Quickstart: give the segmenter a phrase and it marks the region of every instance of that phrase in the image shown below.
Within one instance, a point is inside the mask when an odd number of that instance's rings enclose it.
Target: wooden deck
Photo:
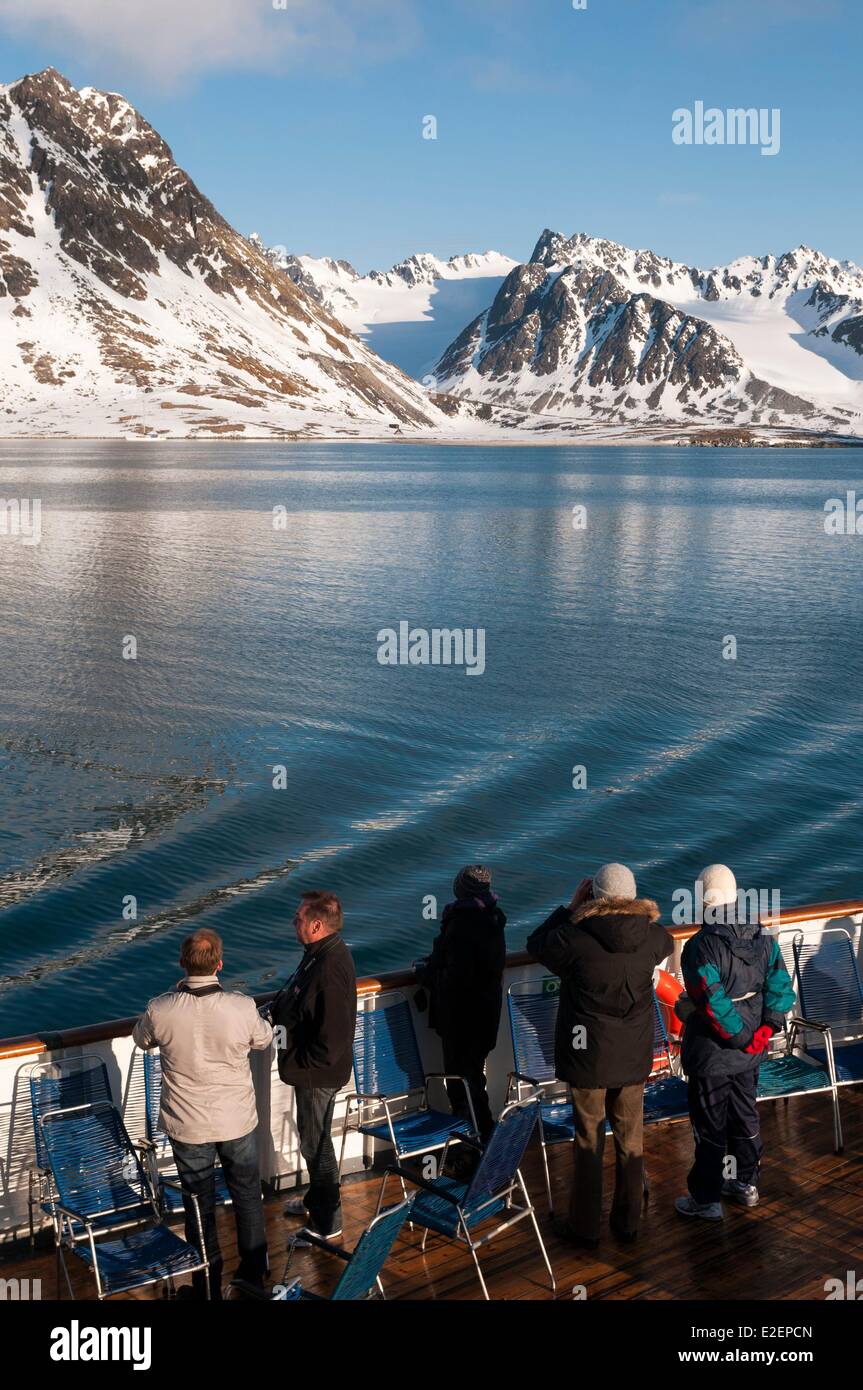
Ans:
[[[822,1096],[766,1104],[760,1109],[765,1146],[760,1206],[750,1211],[728,1206],[723,1225],[686,1221],[674,1214],[673,1199],[683,1191],[693,1146],[688,1123],[654,1126],[646,1131],[645,1152],[652,1194],[637,1245],[621,1247],[606,1230],[597,1253],[582,1253],[558,1241],[546,1214],[538,1149],[533,1144],[524,1170],[556,1277],[558,1298],[572,1299],[575,1286],[584,1285],[588,1299],[624,1300],[823,1299],[825,1281],[863,1268],[863,1090],[846,1088],[841,1099],[846,1144],[843,1156],[832,1154],[829,1102]],[[458,1300],[482,1297],[468,1252],[430,1235],[425,1255],[419,1250],[420,1232],[405,1229],[383,1270],[388,1299]],[[479,1252],[492,1299],[541,1300],[552,1296],[530,1226],[526,1221]],[[348,1180],[344,1186],[345,1244],[350,1248],[374,1210],[381,1176],[361,1174]],[[56,1297],[55,1259],[51,1251],[10,1250],[5,1256],[0,1246],[0,1277],[42,1279],[43,1299]],[[341,1261],[318,1251],[300,1251],[294,1257],[291,1269],[311,1291],[328,1293],[341,1271]],[[287,1235],[300,1224],[282,1215],[285,1194],[266,1203],[273,1281],[281,1280]],[[565,1212],[571,1159],[566,1145],[551,1150],[552,1178],[559,1210]],[[218,1213],[227,1278],[235,1264],[234,1222],[230,1208]],[[77,1298],[93,1298],[94,1282],[76,1260],[71,1271]],[[610,1200],[612,1152],[608,1142],[606,1211]],[[394,1201],[399,1191],[394,1182],[389,1190]],[[154,1297],[152,1289],[137,1296]]]

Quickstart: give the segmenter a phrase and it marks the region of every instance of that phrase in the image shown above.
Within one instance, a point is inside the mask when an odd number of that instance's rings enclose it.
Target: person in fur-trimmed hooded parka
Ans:
[[[673,940],[659,924],[659,909],[653,900],[638,898],[635,876],[626,866],[611,863],[581,883],[568,907],[559,907],[529,938],[526,949],[561,980],[555,1043],[555,1074],[571,1087],[575,1130],[573,1183],[569,1221],[558,1224],[558,1234],[572,1243],[594,1249],[599,1241],[602,1199],[602,1167],[606,1116],[613,1131],[616,1155],[615,1193],[610,1218],[612,1232],[625,1242],[636,1238],[643,1199],[643,1087],[652,1070],[654,1051],[653,971],[673,950]]]

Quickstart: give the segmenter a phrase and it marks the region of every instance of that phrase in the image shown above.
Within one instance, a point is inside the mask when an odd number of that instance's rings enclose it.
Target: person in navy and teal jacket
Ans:
[[[771,1036],[781,1029],[785,1015],[797,999],[775,938],[757,922],[738,921],[736,878],[725,865],[710,865],[698,879],[703,907],[701,930],[685,944],[681,959],[685,989],[674,1009],[684,1023],[681,1058],[688,1082],[690,1116],[695,1137],[695,1161],[688,1175],[689,1195],[676,1199],[678,1214],[716,1221],[723,1219],[722,1196],[751,1208],[758,1203],[757,1179],[762,1150],[756,1099],[760,1063],[767,1058]],[[732,1161],[726,1171],[726,1156]]]

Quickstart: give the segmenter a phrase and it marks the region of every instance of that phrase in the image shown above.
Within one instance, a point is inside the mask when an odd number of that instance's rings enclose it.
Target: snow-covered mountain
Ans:
[[[463,327],[488,305],[518,262],[496,251],[455,256],[445,261],[427,252],[413,255],[386,271],[374,270],[363,276],[347,261],[291,254],[282,246],[266,248],[259,235],[252,233],[250,243],[355,333],[361,336],[376,352],[418,380],[430,373],[442,352]]]
[[[524,266],[496,252],[442,259],[416,254],[389,270],[360,275],[348,262],[291,255],[234,231],[176,163],[163,139],[121,96],[73,86],[52,68],[0,89],[0,436],[79,435],[118,437],[391,437],[397,433],[435,438],[581,438],[666,437],[675,430],[726,425],[863,435],[863,270],[803,247],[779,257],[746,258],[708,272],[591,237],[544,233]]]
[[[863,269],[850,262],[838,262],[804,246],[780,256],[749,257],[706,271],[582,234],[567,238],[544,230],[528,263],[512,269],[491,304],[468,325],[442,355],[434,370],[439,391],[497,412],[504,407],[511,422],[525,416],[544,429],[561,420],[637,424],[648,430],[670,424],[788,427],[863,435]]]
[[[421,387],[375,355],[321,305],[229,226],[175,162],[165,142],[121,96],[73,86],[53,68],[0,88],[0,435],[190,436],[337,435],[380,437],[401,432],[454,430]]]

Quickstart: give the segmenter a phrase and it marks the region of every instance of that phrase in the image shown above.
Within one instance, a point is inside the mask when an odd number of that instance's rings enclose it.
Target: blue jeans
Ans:
[[[193,1205],[186,1194],[194,1194],[198,1199],[207,1257],[210,1263],[211,1298],[220,1299],[223,1262],[218,1239],[215,1211],[215,1162],[218,1154],[233,1204],[240,1261],[236,1276],[262,1285],[268,1266],[265,1221],[255,1135],[253,1131],[243,1137],[228,1141],[195,1144],[185,1143],[172,1139],[171,1143],[183,1191],[186,1239],[198,1249],[200,1241]],[[205,1296],[204,1272],[193,1274],[193,1287],[200,1296]]]

